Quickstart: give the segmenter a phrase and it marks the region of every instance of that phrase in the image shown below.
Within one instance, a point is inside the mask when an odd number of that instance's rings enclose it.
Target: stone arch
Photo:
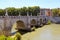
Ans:
[[[11,33],[13,33],[19,30],[20,29],[21,29],[25,27],[24,21],[20,20],[14,20],[16,21],[12,21],[11,26],[12,26],[11,31]],[[24,25],[21,25],[22,24]]]
[[[25,28],[25,25],[23,21],[19,20],[17,22],[16,20],[16,25],[17,29],[21,29]]]
[[[40,18],[40,25],[43,24],[43,18]]]
[[[45,17],[43,20],[43,21],[44,26],[47,22],[47,19]]]
[[[33,19],[32,18],[31,23],[32,26],[36,25],[36,21],[37,20]]]

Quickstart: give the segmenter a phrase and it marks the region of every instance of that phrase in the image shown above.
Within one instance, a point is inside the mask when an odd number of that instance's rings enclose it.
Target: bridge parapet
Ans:
[[[45,17],[43,16],[0,16],[0,18],[6,18],[4,17],[13,18],[25,17],[30,17],[34,18],[39,17]]]

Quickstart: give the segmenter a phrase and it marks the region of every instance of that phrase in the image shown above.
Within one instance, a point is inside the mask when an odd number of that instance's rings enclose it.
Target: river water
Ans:
[[[60,40],[60,24],[49,24],[51,25],[46,25],[41,28],[36,29],[34,32],[30,32],[25,34],[22,36],[22,40]]]

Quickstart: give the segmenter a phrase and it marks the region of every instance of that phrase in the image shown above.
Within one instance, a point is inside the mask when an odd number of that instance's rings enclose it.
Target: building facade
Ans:
[[[41,8],[40,11],[40,15],[45,16],[52,16],[52,12],[51,9],[43,8]]]

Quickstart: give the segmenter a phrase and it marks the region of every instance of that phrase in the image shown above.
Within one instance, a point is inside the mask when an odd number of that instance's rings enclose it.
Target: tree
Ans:
[[[37,16],[38,13],[40,13],[40,7],[38,6],[34,6],[32,7],[28,7],[29,16],[30,14],[31,16],[31,12],[33,16]]]
[[[8,15],[11,16],[18,16],[19,14],[15,8],[14,7],[11,7],[4,9],[8,11]]]
[[[60,16],[60,9],[52,9],[53,15],[54,16]]]
[[[58,11],[58,15],[60,16],[60,8]]]
[[[33,12],[33,11],[32,7],[28,7],[27,10],[30,16]]]
[[[22,7],[24,8],[19,8],[17,9],[20,14],[20,15],[25,16],[27,15],[27,7]]]
[[[25,16],[26,14],[27,16],[27,9],[28,8],[25,7],[21,8],[21,15]]]
[[[21,8],[18,8],[16,9],[19,14],[20,16],[21,14],[21,10],[22,12]]]
[[[4,16],[5,15],[5,11],[2,9],[0,9],[0,16]]]
[[[19,8],[9,7],[5,9],[4,10],[0,9],[0,15],[6,15],[3,13],[7,13],[5,11],[7,10],[9,16],[18,16],[19,14],[19,13],[23,16],[27,16],[27,11],[30,16],[32,13],[33,16],[37,16],[38,13],[40,13],[40,7],[38,6],[34,6],[32,7],[27,7],[29,8],[25,7]]]
[[[32,15],[34,16],[35,15],[36,17],[39,12],[40,14],[40,7],[39,6],[35,6],[31,8],[33,9],[33,11]]]
[[[57,10],[56,9],[52,9],[53,15],[54,16],[56,16],[57,12]]]

